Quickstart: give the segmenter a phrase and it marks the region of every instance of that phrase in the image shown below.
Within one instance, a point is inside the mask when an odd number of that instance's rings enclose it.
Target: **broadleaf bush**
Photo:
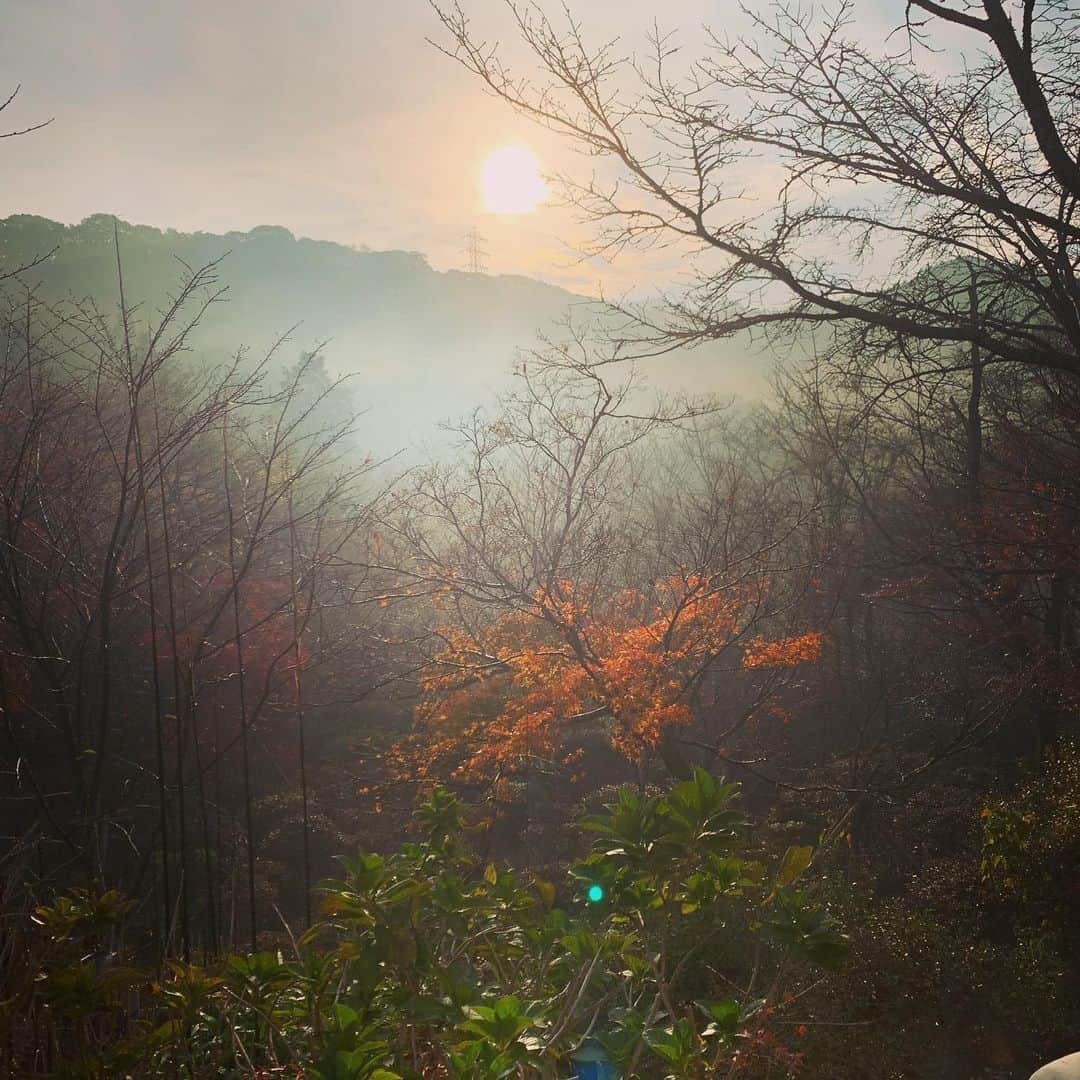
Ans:
[[[170,960],[155,978],[103,950],[103,931],[122,922],[126,904],[116,894],[65,896],[33,913],[37,977],[18,1005],[52,1034],[26,1075],[222,1077],[302,1076],[317,1080],[392,1080],[402,1078],[567,1077],[585,1040],[602,1045],[624,1076],[690,1078],[792,1068],[797,1060],[767,1023],[781,997],[783,980],[796,964],[832,967],[842,959],[847,942],[832,917],[792,880],[811,861],[809,852],[788,853],[771,874],[745,855],[750,825],[737,807],[737,789],[700,770],[663,795],[622,788],[605,811],[580,822],[592,844],[559,884],[474,859],[465,840],[462,807],[451,793],[437,788],[414,815],[414,839],[388,856],[365,853],[341,857],[341,876],[320,884],[322,921],[299,940],[290,957],[275,951],[226,956],[203,965]],[[587,899],[590,883],[604,890],[598,903]],[[743,970],[717,968],[741,956]]]

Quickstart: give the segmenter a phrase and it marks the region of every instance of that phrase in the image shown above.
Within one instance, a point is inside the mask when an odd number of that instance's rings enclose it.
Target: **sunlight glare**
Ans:
[[[515,146],[504,146],[494,150],[486,159],[481,170],[481,185],[485,208],[490,212],[498,214],[525,214],[533,211],[548,197],[548,189],[540,173],[539,163],[535,155],[526,148]]]

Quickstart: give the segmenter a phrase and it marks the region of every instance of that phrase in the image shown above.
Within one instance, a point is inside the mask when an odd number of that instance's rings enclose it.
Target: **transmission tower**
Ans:
[[[490,254],[483,245],[487,242],[474,225],[466,235],[466,245],[464,249],[467,261],[466,268],[469,273],[485,273],[487,268],[486,261]]]

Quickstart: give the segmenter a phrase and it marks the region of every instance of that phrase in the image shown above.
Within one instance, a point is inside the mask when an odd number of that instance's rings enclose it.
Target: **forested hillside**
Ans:
[[[190,340],[202,355],[220,361],[242,347],[262,354],[288,333],[275,358],[278,369],[296,362],[301,352],[320,347],[330,374],[356,376],[347,387],[355,410],[366,412],[358,436],[365,448],[380,456],[420,443],[438,443],[437,425],[489,402],[496,391],[507,386],[516,353],[534,347],[540,335],[567,338],[566,322],[596,335],[621,325],[592,300],[529,278],[433,270],[420,252],[360,251],[337,244],[293,237],[287,229],[271,226],[223,235],[181,233],[120,222],[118,234],[125,265],[128,303],[145,313],[158,311],[176,289],[183,268],[217,263],[214,292],[225,291]],[[19,267],[45,257],[19,278],[39,301],[90,300],[109,307],[117,301],[114,217],[102,213],[70,227],[43,218],[15,215],[0,221],[0,253],[8,266]],[[772,357],[758,345],[726,342],[661,358],[649,368],[656,386],[725,395],[758,396],[765,390]]]

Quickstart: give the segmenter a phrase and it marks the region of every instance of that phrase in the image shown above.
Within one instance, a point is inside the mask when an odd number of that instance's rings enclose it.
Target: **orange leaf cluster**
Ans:
[[[773,641],[765,641],[759,638],[748,643],[743,658],[743,669],[788,667],[801,663],[819,660],[824,638],[823,634],[816,632],[809,632],[801,635]]]
[[[823,635],[810,633],[777,641],[754,640],[747,646],[740,639],[758,608],[765,588],[760,584],[731,586],[702,574],[674,576],[657,584],[649,593],[626,590],[603,602],[578,597],[568,581],[537,592],[529,605],[505,614],[476,636],[457,628],[443,631],[444,646],[422,683],[424,698],[416,710],[417,731],[393,749],[396,776],[417,779],[442,775],[477,782],[511,774],[530,758],[552,759],[575,724],[600,723],[614,748],[631,760],[638,760],[658,745],[666,730],[692,722],[691,690],[720,656],[730,649],[745,669],[789,666],[818,658]]]

